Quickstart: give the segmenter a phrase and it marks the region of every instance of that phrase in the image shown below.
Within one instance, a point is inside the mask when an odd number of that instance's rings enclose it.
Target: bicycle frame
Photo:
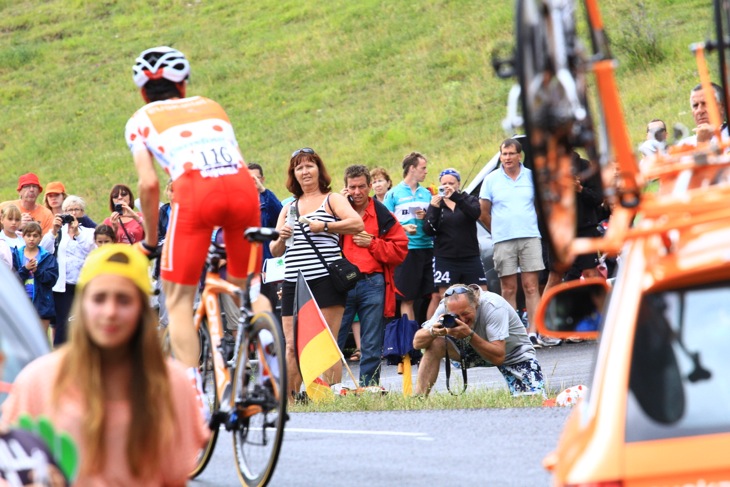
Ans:
[[[194,319],[196,330],[200,329],[203,317],[208,317],[208,330],[210,334],[213,351],[213,369],[216,379],[217,388],[216,393],[219,399],[223,401],[226,388],[230,383],[230,372],[220,350],[221,341],[224,334],[219,298],[220,294],[227,294],[233,296],[242,295],[239,287],[221,278],[218,272],[209,271],[206,276],[204,289],[201,298],[200,305],[195,312]],[[237,343],[241,338],[241,333],[236,337]],[[238,347],[234,348],[237,352]]]

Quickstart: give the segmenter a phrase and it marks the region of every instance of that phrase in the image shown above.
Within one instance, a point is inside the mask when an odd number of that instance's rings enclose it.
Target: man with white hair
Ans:
[[[539,395],[546,397],[543,374],[536,357],[536,352],[516,311],[505,299],[495,293],[481,290],[478,285],[454,284],[445,291],[444,297],[433,316],[414,336],[413,345],[415,349],[425,349],[418,371],[416,394],[428,395],[436,380],[439,372],[440,360],[447,355],[455,364],[466,368],[496,366],[503,376],[512,396]]]
[[[680,141],[679,145],[692,145],[696,146],[699,143],[707,142],[713,139],[716,127],[711,124],[709,111],[702,84],[698,84],[690,91],[690,106],[696,126],[693,130],[696,134],[685,138]],[[715,95],[715,99],[719,107],[721,120],[721,132],[723,141],[727,141],[730,137],[726,121],[726,116],[724,108],[724,101],[723,91],[721,87],[715,83],[711,83]]]

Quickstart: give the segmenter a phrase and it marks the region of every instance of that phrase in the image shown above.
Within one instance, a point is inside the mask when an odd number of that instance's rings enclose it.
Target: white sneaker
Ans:
[[[194,388],[200,412],[205,423],[208,424],[211,418],[211,413],[210,406],[207,395],[205,393],[202,388],[202,378],[197,367],[189,367],[186,371],[188,377],[191,381],[191,386]]]
[[[337,383],[330,386],[331,390],[333,391],[335,395],[346,395],[351,389],[345,386],[341,383]]]
[[[547,347],[558,346],[562,344],[562,340],[558,339],[556,339],[544,336],[538,334],[537,337],[537,343],[542,347]]]

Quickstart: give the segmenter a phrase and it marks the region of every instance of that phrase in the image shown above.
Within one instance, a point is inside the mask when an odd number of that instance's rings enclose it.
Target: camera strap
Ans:
[[[456,396],[465,393],[467,386],[467,369],[465,360],[462,352],[455,339],[445,336],[445,366],[446,383],[447,389],[451,394]],[[450,387],[451,365],[451,360],[448,353],[449,344],[450,342],[459,353],[460,368],[461,368],[463,380],[463,389],[458,394],[452,391]]]
[[[134,244],[136,242],[134,238],[129,234],[120,216],[119,220],[119,224],[120,224],[130,244]]]
[[[62,228],[59,230],[57,235],[54,240],[54,249],[53,253],[54,257],[57,257],[58,253],[58,251],[62,237],[63,231],[63,226],[62,224]]]

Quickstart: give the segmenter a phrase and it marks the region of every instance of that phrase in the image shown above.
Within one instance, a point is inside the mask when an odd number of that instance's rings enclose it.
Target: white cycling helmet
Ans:
[[[181,52],[173,48],[166,46],[160,46],[145,50],[137,58],[133,67],[133,79],[136,85],[141,88],[150,80],[155,79],[166,79],[173,82],[178,83],[188,78],[190,71],[190,66],[188,61]]]

